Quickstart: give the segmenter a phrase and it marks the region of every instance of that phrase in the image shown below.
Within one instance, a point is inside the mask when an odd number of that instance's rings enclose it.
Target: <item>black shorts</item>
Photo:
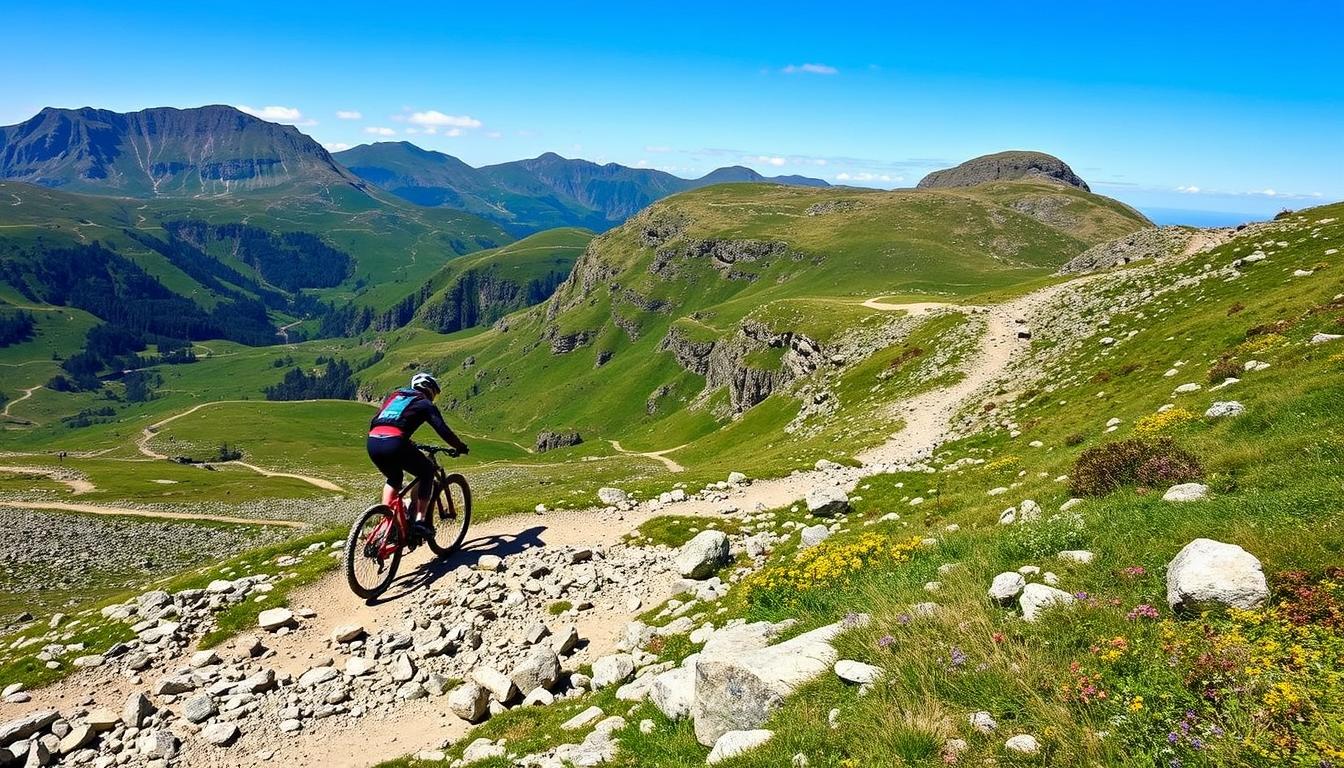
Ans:
[[[428,481],[432,477],[434,470],[433,463],[408,440],[402,437],[378,437],[370,436],[367,440],[367,449],[370,459],[387,479],[388,485],[396,489],[401,489],[405,471],[417,478]]]

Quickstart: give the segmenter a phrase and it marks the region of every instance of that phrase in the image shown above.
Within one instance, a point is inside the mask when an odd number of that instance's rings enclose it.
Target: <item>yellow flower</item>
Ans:
[[[1141,711],[1144,707],[1144,700],[1142,696],[1136,696],[1129,702],[1128,707],[1129,711],[1135,713]]]

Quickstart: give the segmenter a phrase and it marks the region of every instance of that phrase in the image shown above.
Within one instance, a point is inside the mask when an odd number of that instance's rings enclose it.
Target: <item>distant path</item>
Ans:
[[[146,427],[142,431],[135,444],[140,453],[152,459],[165,460],[171,458],[150,448],[149,443],[162,427],[176,420],[192,414],[206,407],[224,404],[251,403],[263,402],[252,400],[227,400],[202,403]],[[338,492],[345,492],[344,488],[326,479],[299,474],[270,471],[242,461],[212,462],[219,464],[234,464],[253,471],[267,477],[278,477],[298,480],[322,489]],[[286,401],[287,402],[323,402],[318,400]]]
[[[895,304],[883,302],[879,297],[864,301],[861,305],[866,308],[884,311],[904,311],[913,316],[921,316],[944,310],[948,310],[964,312],[969,312],[983,308],[979,307],[941,302],[920,302]]]
[[[686,447],[688,443],[676,447],[654,452],[641,452],[625,450],[617,440],[609,440],[610,446],[620,454],[643,457],[658,461],[664,464],[670,472],[677,473],[684,472],[686,468],[667,456],[666,454],[674,452]]]
[[[22,402],[31,398],[36,391],[43,388],[42,384],[22,390],[25,393],[20,397],[8,402],[3,409],[3,416],[7,418],[19,418],[11,416],[11,408],[16,404]],[[33,422],[26,420],[21,420],[26,424],[30,424]]]
[[[54,502],[25,502],[0,500],[0,507],[9,507],[27,509],[44,509],[66,511],[105,516],[129,516],[149,518],[227,523],[234,524],[272,526],[295,528],[302,528],[306,524],[298,521],[225,516],[219,515],[186,513],[130,508],[126,508],[80,503]]]
[[[45,476],[56,482],[68,485],[74,495],[78,495],[91,492],[96,490],[96,486],[86,479],[60,469],[36,466],[0,466],[0,473],[23,475],[38,475]]]

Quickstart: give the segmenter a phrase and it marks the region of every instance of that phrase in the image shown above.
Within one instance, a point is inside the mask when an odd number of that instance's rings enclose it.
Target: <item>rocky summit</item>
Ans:
[[[973,158],[954,167],[930,173],[918,182],[918,188],[968,187],[997,181],[1028,180],[1038,180],[1070,186],[1089,191],[1088,185],[1062,160],[1046,153],[1033,151],[1006,151]]]

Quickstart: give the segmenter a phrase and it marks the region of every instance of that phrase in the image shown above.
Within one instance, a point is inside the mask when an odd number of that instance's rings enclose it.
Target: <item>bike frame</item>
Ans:
[[[390,507],[393,512],[392,519],[379,524],[369,535],[368,542],[381,541],[378,551],[380,558],[386,558],[410,540],[411,527],[406,499],[411,497],[413,491],[421,481],[420,477],[415,479],[394,495]],[[434,465],[433,482],[435,486],[442,486],[445,472],[438,462],[436,452],[423,451]],[[391,542],[387,534],[391,526],[395,526],[399,534],[399,544]],[[434,499],[434,489],[431,488],[428,504],[432,506]],[[427,509],[424,513],[428,516],[432,510]]]

